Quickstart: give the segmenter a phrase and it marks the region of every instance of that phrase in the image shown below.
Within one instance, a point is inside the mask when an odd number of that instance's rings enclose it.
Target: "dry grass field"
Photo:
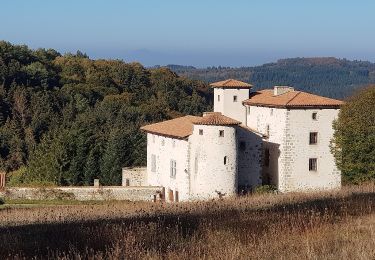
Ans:
[[[209,202],[168,204],[146,203],[112,202],[71,205],[47,205],[35,207],[3,207],[0,211],[0,259],[32,258],[89,259],[256,259],[375,259],[375,185],[369,185],[346,187],[339,191],[301,194],[262,194]]]

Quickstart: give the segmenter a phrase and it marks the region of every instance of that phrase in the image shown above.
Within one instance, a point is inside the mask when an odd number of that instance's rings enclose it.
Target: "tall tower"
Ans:
[[[216,112],[206,112],[202,118],[193,123],[193,132],[189,139],[190,149],[190,197],[194,199],[203,199],[216,198],[222,195],[231,196],[237,194],[238,180],[238,165],[236,129],[240,122],[231,118],[224,116],[220,113]]]
[[[241,102],[248,99],[249,95],[250,89],[252,85],[247,83],[232,79],[221,81],[210,84],[214,89],[214,112],[219,112],[226,116],[237,120],[245,124],[246,122],[246,109]]]

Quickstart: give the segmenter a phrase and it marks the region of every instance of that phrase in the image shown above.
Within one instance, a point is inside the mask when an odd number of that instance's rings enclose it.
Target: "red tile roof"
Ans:
[[[169,120],[144,126],[139,129],[149,133],[171,137],[181,139],[183,139],[191,135],[193,130],[193,124],[204,125],[237,125],[241,124],[241,122],[225,116],[218,112],[206,112],[203,117],[194,116],[190,116],[190,115]]]
[[[205,112],[203,116],[193,122],[194,124],[203,125],[223,125],[221,126],[228,125],[238,125],[242,123],[229,117],[223,115],[219,112]]]
[[[166,136],[173,137],[181,139],[185,138],[191,135],[193,130],[193,121],[196,120],[200,119],[200,117],[187,115],[189,116],[187,116],[181,117],[170,120],[165,121],[148,125],[141,127],[141,130],[143,130],[149,133]]]
[[[332,107],[337,108],[345,102],[339,100],[333,99],[312,94],[300,91],[292,90],[283,94],[277,95],[275,96],[272,89],[268,89],[250,93],[250,98],[242,102],[246,105],[266,106],[275,107]]]
[[[251,88],[253,85],[240,81],[232,79],[230,79],[226,80],[212,83],[209,85],[212,86],[214,88]]]

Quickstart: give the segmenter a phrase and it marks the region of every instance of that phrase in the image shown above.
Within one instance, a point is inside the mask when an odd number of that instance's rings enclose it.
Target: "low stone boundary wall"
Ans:
[[[61,199],[85,201],[90,200],[118,200],[141,201],[154,201],[162,191],[162,187],[146,186],[148,187],[132,187],[110,186],[102,187],[97,188],[93,187],[65,187],[43,188],[24,188],[10,187],[1,192],[0,193],[0,197],[4,197],[6,199],[18,199],[41,200],[48,200]]]

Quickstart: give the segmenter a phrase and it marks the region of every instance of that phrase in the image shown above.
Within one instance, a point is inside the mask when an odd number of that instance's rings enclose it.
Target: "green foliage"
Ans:
[[[128,63],[118,60],[92,60],[85,54],[79,51],[75,54],[62,55],[55,51],[42,49],[32,50],[25,46],[18,46],[0,40],[0,171],[15,172],[14,181],[17,185],[42,186],[53,184],[58,185],[85,185],[92,184],[94,178],[100,178],[103,184],[120,184],[121,167],[146,165],[146,139],[144,134],[139,131],[140,126],[154,122],[188,114],[199,114],[210,109],[211,104],[209,87],[204,83],[179,77],[168,69],[162,68],[149,70],[138,63]]]
[[[337,120],[333,126],[335,131],[331,146],[331,149],[335,157],[337,164],[342,173],[344,183],[357,183],[375,180],[375,84],[360,91],[346,102],[341,109]]]
[[[256,187],[255,192],[256,193],[260,194],[269,193],[273,193],[277,190],[276,186],[272,185],[264,185]]]
[[[18,170],[11,172],[8,174],[9,178],[8,183],[7,181],[7,186],[22,186],[22,185],[24,182],[24,180],[27,168],[24,166],[23,166],[18,169]]]
[[[0,198],[0,205],[6,204],[5,203],[5,199],[1,197]]]
[[[293,86],[300,90],[334,98],[343,98],[349,96],[357,88],[371,83],[375,83],[375,64],[370,62],[362,61],[352,61],[326,57],[328,58],[301,58],[281,59],[274,63],[270,63],[254,67],[242,67],[238,68],[222,67],[212,67],[201,69],[197,69],[190,66],[169,65],[168,67],[179,75],[208,82],[212,82],[232,78],[252,83],[255,90],[260,89],[270,88],[276,85],[288,85]]]

